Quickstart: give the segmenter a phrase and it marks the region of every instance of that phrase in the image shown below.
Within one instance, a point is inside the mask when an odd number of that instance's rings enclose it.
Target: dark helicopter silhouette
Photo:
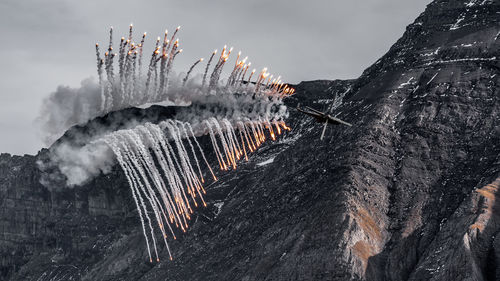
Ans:
[[[300,108],[300,103],[296,108],[298,111],[307,115],[314,117],[318,123],[324,123],[324,125],[320,140],[324,139],[323,138],[328,124],[352,126],[353,125],[349,123],[332,116],[330,114],[319,111],[310,107],[306,106],[304,108]]]

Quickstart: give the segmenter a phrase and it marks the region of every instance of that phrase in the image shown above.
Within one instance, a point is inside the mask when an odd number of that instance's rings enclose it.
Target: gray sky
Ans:
[[[220,49],[225,43],[249,58],[255,68],[269,67],[270,73],[283,75],[285,81],[293,83],[305,80],[357,78],[367,66],[378,60],[403,33],[406,27],[423,11],[430,0],[306,0],[302,1],[270,0],[212,0],[97,1],[29,0],[1,0],[0,5],[0,37],[2,41],[2,51],[0,55],[0,152],[19,154],[33,154],[43,147],[33,121],[37,117],[42,99],[54,91],[58,85],[79,86],[81,80],[96,75],[94,46],[96,42],[107,43],[108,27],[114,26],[116,39],[126,34],[129,24],[133,23],[138,36],[147,30],[149,48],[157,36],[162,35],[165,29],[173,30],[179,25],[183,26],[179,34],[183,54],[176,60],[176,71],[185,71],[193,61],[201,57],[207,58],[214,49]]]

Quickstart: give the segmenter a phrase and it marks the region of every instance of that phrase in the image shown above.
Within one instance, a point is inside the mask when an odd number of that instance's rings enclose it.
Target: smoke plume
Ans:
[[[274,140],[285,131],[289,130],[284,121],[288,112],[282,99],[293,94],[294,90],[264,69],[258,73],[254,70],[246,77],[250,63],[246,64],[247,58],[240,60],[241,51],[238,55],[227,80],[221,80],[222,69],[226,66],[233,48],[224,47],[217,58],[214,50],[207,63],[203,75],[190,75],[203,59],[196,60],[186,73],[177,74],[172,71],[175,59],[182,51],[176,38],[179,26],[170,38],[166,31],[163,40],[158,36],[146,70],[141,70],[146,32],[138,45],[133,42],[133,28],[131,24],[128,37],[121,38],[118,48],[113,49],[113,29],[110,30],[110,41],[102,57],[98,43],[96,49],[98,83],[90,79],[84,80],[80,88],[60,87],[44,101],[39,120],[46,142],[51,143],[58,139],[49,149],[49,160],[39,164],[48,174],[41,180],[47,184],[54,176],[53,170],[65,178],[67,186],[81,185],[101,173],[108,173],[116,160],[124,173],[138,211],[150,260],[159,260],[155,230],[158,226],[163,241],[172,259],[167,240],[169,234],[175,239],[175,229],[186,230],[194,208],[200,204],[206,206],[203,196],[205,179],[202,169],[209,169],[212,180],[218,180],[214,171],[197,139],[200,135],[209,135],[211,143],[217,162],[214,166],[223,171],[235,170],[242,159],[248,160],[250,154],[256,150],[268,139]],[[169,116],[150,121],[139,118],[123,118],[120,113],[133,107],[146,108],[153,105],[172,105],[176,108]],[[70,126],[88,124],[67,130]]]

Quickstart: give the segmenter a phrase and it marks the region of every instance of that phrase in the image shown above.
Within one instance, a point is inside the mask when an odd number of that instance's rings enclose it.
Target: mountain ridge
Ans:
[[[182,280],[493,280],[500,278],[499,208],[496,193],[500,183],[500,115],[499,60],[500,41],[498,41],[500,4],[496,1],[475,1],[439,0],[431,3],[387,53],[357,79],[328,81],[324,80],[305,82],[296,85],[297,94],[286,101],[291,113],[287,122],[294,130],[279,141],[267,144],[235,171],[220,175],[220,181],[207,185],[207,208],[197,210],[189,231],[172,242],[174,260],[170,262],[162,250],[163,262],[151,264],[147,261],[144,242],[125,179],[116,165],[109,174],[100,176],[81,186],[69,189],[62,186],[48,189],[40,184],[36,161],[44,159],[49,151],[42,151],[38,156],[18,157],[0,156],[0,200],[1,250],[0,276],[13,280],[147,280],[155,278]],[[332,114],[351,123],[354,127],[328,126],[325,141],[319,141],[321,126],[292,109],[299,103],[326,110],[334,98],[347,91],[342,103]]]

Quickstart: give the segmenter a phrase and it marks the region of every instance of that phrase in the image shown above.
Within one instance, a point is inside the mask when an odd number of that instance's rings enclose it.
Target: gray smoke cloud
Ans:
[[[66,178],[66,184],[70,186],[82,184],[100,173],[108,173],[113,163],[112,151],[103,142],[109,134],[118,129],[129,129],[140,124],[141,120],[125,120],[113,114],[106,117],[105,125],[99,122],[88,122],[97,117],[101,117],[111,112],[116,113],[123,109],[134,107],[146,108],[152,105],[172,105],[176,106],[191,105],[177,110],[172,120],[186,122],[192,125],[197,135],[207,134],[209,125],[206,120],[215,117],[220,120],[232,120],[235,126],[237,122],[264,122],[277,121],[286,117],[286,108],[282,103],[282,98],[292,93],[289,87],[280,80],[280,76],[271,81],[273,76],[264,67],[261,72],[256,72],[251,84],[249,75],[247,79],[242,71],[250,66],[239,52],[234,63],[230,61],[229,57],[233,49],[225,46],[220,53],[207,80],[208,63],[204,75],[199,74],[190,77],[191,72],[203,59],[199,59],[190,67],[187,73],[176,73],[172,69],[176,55],[181,53],[177,40],[173,41],[179,28],[176,29],[169,42],[165,40],[162,46],[159,38],[149,60],[149,65],[143,64],[143,53],[144,33],[140,44],[133,43],[132,34],[133,26],[130,24],[130,31],[127,41],[123,36],[118,47],[112,48],[113,28],[109,32],[110,40],[104,56],[96,43],[97,68],[98,80],[90,78],[82,81],[80,87],[76,88],[61,86],[44,100],[40,114],[37,120],[42,138],[49,146],[64,135],[62,139],[50,147],[50,163],[41,163],[40,168],[47,170],[54,166],[62,176]],[[224,66],[231,72],[227,79],[221,79]],[[84,127],[64,133],[73,126],[86,124]]]
[[[96,142],[80,147],[76,147],[67,143],[63,143],[55,147],[50,156],[53,163],[56,163],[61,173],[65,176],[67,185],[70,186],[80,185],[86,182],[90,179],[101,173],[106,174],[110,172],[111,168],[114,164],[114,155],[107,145],[101,142]]]
[[[153,104],[170,105],[185,105],[188,103],[183,101],[188,95],[182,95],[188,92],[185,90],[172,96],[184,96],[183,100],[178,100],[177,104],[166,99],[161,102],[151,102],[147,99],[142,102],[117,104],[112,108],[108,110],[102,110],[101,105],[102,101],[101,96],[101,88],[95,78],[89,78],[82,81],[80,87],[76,88],[61,85],[52,93],[43,100],[39,115],[34,123],[37,126],[39,135],[46,145],[50,146],[66,132],[72,126],[84,124],[89,121],[97,117],[102,116],[110,112],[133,106],[142,107],[148,107]],[[113,96],[115,100],[120,100],[120,92],[114,92]]]
[[[70,127],[77,124],[82,124],[86,122],[91,118],[98,116],[100,113],[99,109],[100,95],[100,88],[93,78],[89,78],[81,82],[81,87],[77,88],[73,88],[66,86],[59,86],[56,91],[43,100],[39,116],[36,121],[39,129],[39,134],[46,145],[50,145],[61,136]]]
[[[108,174],[115,162],[113,151],[101,140],[111,133],[117,128],[127,130],[144,124],[144,122],[116,112],[107,118],[108,123],[104,125],[97,122],[87,123],[88,121],[109,112],[101,110],[101,95],[100,86],[92,79],[87,79],[81,82],[81,88],[73,88],[61,86],[45,100],[38,121],[47,143],[51,144],[59,138],[66,132],[67,138],[77,142],[65,140],[58,142],[50,148],[49,162],[39,163],[40,170],[47,171],[41,183],[49,187],[54,180],[63,181],[70,187],[83,184],[102,173]],[[207,94],[200,90],[201,74],[195,76],[184,86],[179,85],[184,74],[179,74],[173,81],[166,96],[159,97],[158,102],[151,102],[147,99],[140,103],[139,107],[146,108],[152,105],[177,106],[176,114],[171,118],[190,123],[193,127],[195,135],[199,136],[207,134],[209,130],[203,125],[204,120],[214,117],[232,120],[256,120],[261,117],[272,119],[279,119],[287,117],[286,107],[279,101],[256,99],[249,95],[238,95],[231,92]],[[111,112],[138,105],[134,104],[118,104],[112,108]],[[67,131],[71,126],[85,124],[85,131]],[[53,172],[53,168],[57,168],[57,172]],[[220,83],[225,86],[225,80]],[[115,100],[119,99],[118,92]],[[252,91],[252,86],[247,89]]]

